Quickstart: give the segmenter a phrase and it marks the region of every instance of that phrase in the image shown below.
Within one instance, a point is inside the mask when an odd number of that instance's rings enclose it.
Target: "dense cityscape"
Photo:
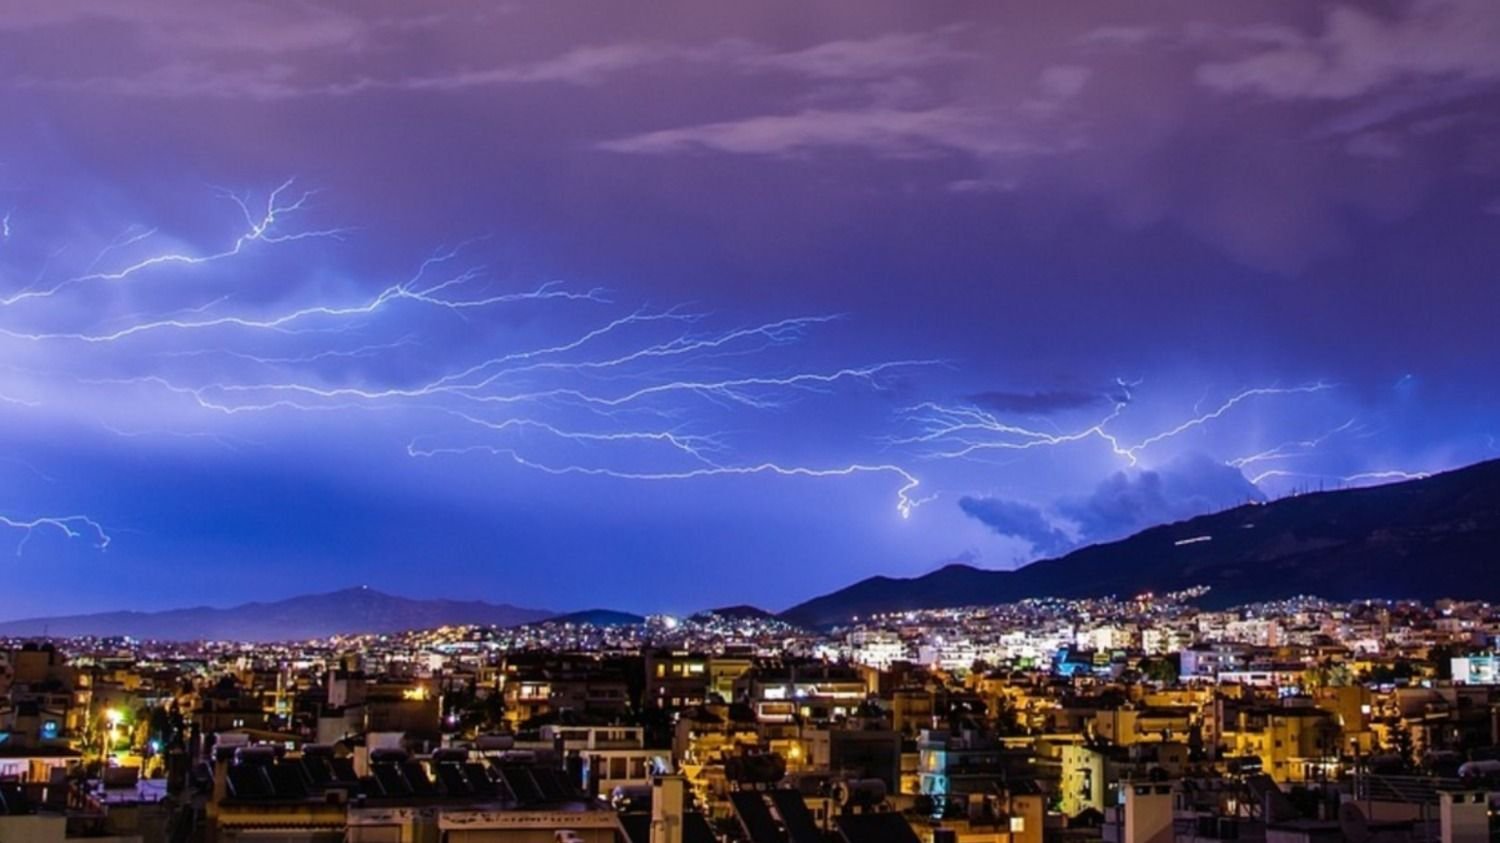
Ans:
[[[583,841],[991,841],[1334,840],[1488,840],[1493,789],[1500,780],[1500,609],[1487,603],[1295,599],[1214,612],[1193,607],[1198,591],[1082,601],[1048,600],[873,616],[821,631],[801,629],[749,608],[599,625],[581,619],[504,628],[465,626],[274,644],[139,641],[125,638],[6,641],[0,649],[0,839],[341,840],[535,839],[537,829]]]

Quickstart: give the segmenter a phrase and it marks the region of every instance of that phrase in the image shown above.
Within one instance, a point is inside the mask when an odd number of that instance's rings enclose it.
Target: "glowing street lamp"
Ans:
[[[108,744],[107,751],[112,751],[117,741],[118,735],[118,730],[124,719],[124,715],[122,711],[116,708],[106,709],[105,718],[108,724]]]

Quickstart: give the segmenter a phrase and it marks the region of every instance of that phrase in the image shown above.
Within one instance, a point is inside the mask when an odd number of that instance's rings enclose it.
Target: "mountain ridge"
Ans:
[[[321,638],[343,634],[378,634],[448,625],[469,624],[511,626],[555,617],[555,612],[473,600],[418,599],[395,596],[362,586],[271,601],[255,601],[227,607],[196,606],[156,611],[127,610],[0,621],[0,635],[23,637],[126,636],[141,639],[170,640],[236,640],[259,642]]]
[[[1374,597],[1426,599],[1445,597],[1500,600],[1500,578],[1490,576],[1489,565],[1500,560],[1500,460],[1491,460],[1421,479],[1364,488],[1310,493],[1269,502],[1248,504],[1178,522],[1152,527],[1120,540],[1087,546],[1013,570],[986,570],[957,562],[911,579],[879,574],[798,604],[774,616],[754,606],[739,605],[701,611],[697,616],[774,617],[807,628],[824,627],[874,612],[1003,603],[1033,597],[1099,597],[1211,587],[1199,604],[1221,607],[1305,594],[1335,599]],[[141,639],[276,641],[324,638],[334,634],[387,633],[464,624],[510,626],[548,621],[618,625],[645,621],[641,615],[602,608],[564,613],[477,601],[411,599],[359,587],[225,607],[196,606],[158,611],[129,610],[0,621],[0,637],[128,636]]]
[[[1371,487],[1304,494],[1266,503],[1254,503],[1147,529],[1117,541],[1087,546],[1010,571],[981,569],[957,563],[915,578],[872,577],[789,608],[779,616],[798,625],[818,627],[877,612],[1011,602],[1030,597],[1089,597],[1175,591],[1206,585],[1211,589],[1199,603],[1221,607],[1305,594],[1334,599],[1357,599],[1367,597],[1500,599],[1500,579],[1489,575],[1489,564],[1500,559],[1500,460],[1493,460],[1423,478]]]
[[[601,627],[626,626],[646,623],[646,617],[638,614],[605,608],[594,608],[557,615],[544,620],[548,623],[565,624],[583,624]]]

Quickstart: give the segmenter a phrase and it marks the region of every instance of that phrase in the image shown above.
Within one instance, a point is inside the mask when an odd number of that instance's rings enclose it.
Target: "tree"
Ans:
[[[1019,735],[1026,734],[1027,730],[1022,722],[1021,714],[1009,697],[1002,694],[997,699],[995,719],[995,729],[997,734],[1003,736]]]
[[[178,726],[172,714],[166,707],[159,706],[149,709],[144,719],[147,725],[146,738],[148,744],[153,744],[158,749],[163,749],[171,745],[176,741]]]
[[[1345,686],[1352,684],[1353,676],[1349,667],[1345,664],[1330,660],[1326,660],[1317,666],[1305,672],[1303,681],[1308,688],[1335,687]]]
[[[1452,659],[1460,654],[1456,648],[1450,645],[1436,645],[1429,650],[1427,660],[1433,664],[1436,672],[1436,678],[1440,680],[1452,680]]]
[[[1390,730],[1391,750],[1400,757],[1403,766],[1408,767],[1415,766],[1415,751],[1414,740],[1410,730],[1404,721],[1398,720]]]
[[[1180,670],[1178,659],[1174,653],[1174,656],[1150,658],[1142,661],[1140,669],[1146,678],[1159,683],[1169,685],[1174,684],[1178,681]]]
[[[1412,664],[1404,659],[1400,659],[1389,665],[1377,665],[1366,674],[1366,681],[1376,684],[1402,684],[1417,673]]]

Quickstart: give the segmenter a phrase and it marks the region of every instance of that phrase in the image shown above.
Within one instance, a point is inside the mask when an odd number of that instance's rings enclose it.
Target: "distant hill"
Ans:
[[[647,619],[643,616],[615,610],[601,609],[591,609],[551,617],[544,619],[550,623],[561,623],[584,624],[602,627],[624,626],[644,624]]]
[[[1368,597],[1431,599],[1446,597],[1500,600],[1500,578],[1495,573],[1500,557],[1500,461],[1490,461],[1423,479],[1375,487],[1302,495],[1264,504],[1252,504],[1144,531],[1123,540],[1088,547],[1012,571],[989,571],[956,564],[917,578],[874,577],[786,610],[780,617],[805,626],[821,626],[876,612],[1010,602],[1029,597],[1087,597],[1175,591],[1204,584],[1212,589],[1200,603],[1220,607],[1305,594],[1340,600]]]
[[[0,622],[0,636],[128,636],[140,639],[175,640],[236,640],[256,642],[318,638],[339,634],[384,633],[462,624],[511,626],[552,617],[552,612],[474,601],[408,599],[365,588],[355,588],[321,594],[303,596],[272,602],[249,603],[229,608],[198,607],[154,612],[120,612],[31,619]]]
[[[705,610],[694,614],[690,619],[701,620],[711,615],[732,620],[763,620],[777,617],[773,613],[747,604],[737,605]]]

